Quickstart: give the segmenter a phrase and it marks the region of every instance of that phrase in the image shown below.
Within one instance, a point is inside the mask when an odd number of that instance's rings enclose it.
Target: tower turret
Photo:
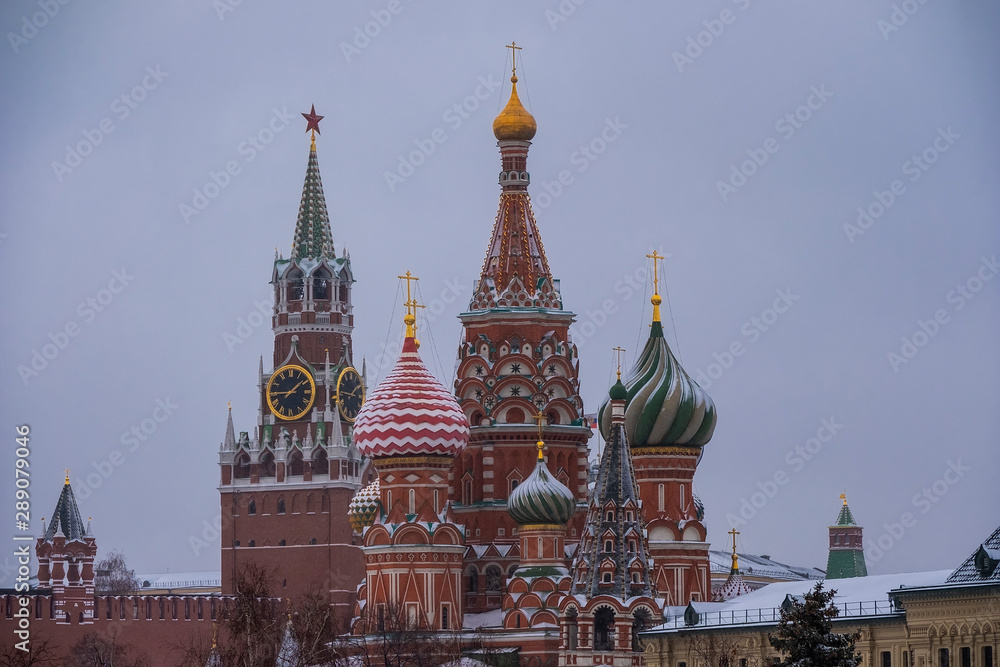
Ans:
[[[516,44],[509,45],[515,54],[510,98],[492,125],[501,156],[500,201],[482,268],[466,311],[460,315],[465,334],[459,348],[455,393],[471,425],[470,444],[453,469],[455,511],[470,528],[469,541],[481,545],[495,544],[506,555],[517,541],[515,520],[506,510],[511,493],[528,478],[536,466],[535,429],[531,416],[541,411],[545,418],[543,433],[551,475],[574,494],[578,508],[569,522],[569,540],[575,543],[582,528],[587,491],[587,442],[592,432],[583,420],[583,404],[579,389],[579,358],[569,330],[576,316],[563,308],[558,281],[552,276],[530,201],[527,154],[538,125],[518,96]],[[472,596],[480,610],[500,604],[499,589]],[[478,568],[502,567],[506,572],[517,563],[515,556],[498,565],[494,562],[472,563]]]
[[[36,556],[39,564],[38,575],[38,588],[51,588],[54,614],[57,623],[88,625],[94,623],[94,561],[97,551],[96,541],[89,529],[84,523],[71,486],[67,469],[63,487],[46,529],[36,543]]]
[[[829,527],[829,554],[827,568],[827,579],[850,578],[867,576],[867,571],[863,548],[863,528],[857,524],[847,503],[846,494],[841,494],[842,505],[836,524]]]
[[[711,599],[707,534],[703,521],[703,509],[693,490],[693,478],[705,444],[711,439],[716,423],[716,412],[713,400],[684,370],[665,341],[660,314],[661,298],[658,291],[660,255],[655,251],[646,257],[653,259],[653,315],[648,338],[624,384],[624,427],[629,439],[638,487],[649,529],[649,548],[655,562],[653,576],[656,587],[669,605],[686,605],[690,600],[707,601]],[[610,439],[613,422],[613,399],[600,408],[599,425],[605,438]]]

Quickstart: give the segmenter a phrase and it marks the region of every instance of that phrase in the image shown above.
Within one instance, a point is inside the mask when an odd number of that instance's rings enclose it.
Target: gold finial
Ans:
[[[64,482],[67,486],[70,482],[70,473],[71,469],[69,468],[64,468],[65,478],[65,482]]]
[[[734,528],[727,532],[732,536],[733,547],[732,556],[732,567],[733,571],[738,570],[738,557],[736,551],[736,536],[741,533]]]
[[[658,261],[666,258],[658,254],[658,253],[655,249],[652,254],[647,254],[646,257],[653,259],[654,267],[654,293],[651,298],[651,302],[653,305],[653,322],[660,322],[660,312],[659,307],[662,302],[662,298],[658,295]]]
[[[227,407],[230,412],[232,408],[231,404],[231,401],[228,401],[227,403]]]
[[[846,493],[842,493],[841,495],[840,493],[840,497],[843,502],[843,506],[847,506]]]
[[[621,357],[622,353],[626,351],[623,347],[618,346],[612,349],[616,353],[617,373],[617,379],[620,380],[621,378]]]
[[[417,303],[411,292],[411,281],[419,281],[418,277],[412,276],[411,272],[407,271],[405,275],[399,275],[398,278],[406,280],[407,292],[407,298],[404,304],[407,312],[403,319],[406,326],[406,338],[415,338],[416,308],[421,308],[426,307]]]
[[[512,83],[516,83],[516,51],[523,48],[516,46],[516,42],[512,41],[511,45],[506,45],[505,48],[511,49],[512,63]]]
[[[544,447],[544,442],[542,436],[543,422],[545,418],[542,412],[539,410],[532,418],[536,422],[538,430],[538,440],[536,444],[537,448],[537,461],[544,461],[544,455],[543,451]]]

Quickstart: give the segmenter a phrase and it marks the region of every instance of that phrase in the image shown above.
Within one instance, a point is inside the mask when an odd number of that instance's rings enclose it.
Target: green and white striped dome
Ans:
[[[701,447],[708,443],[713,434],[717,419],[716,408],[710,396],[686,373],[672,353],[663,336],[662,324],[656,319],[652,324],[649,338],[625,384],[627,391],[625,418],[626,432],[632,448],[667,446]],[[605,401],[599,412],[599,427],[605,439],[609,437],[611,425],[610,405]]]
[[[507,507],[508,513],[519,525],[542,524],[566,524],[572,516],[576,507],[576,501],[572,492],[560,482],[551,476],[544,460],[539,459],[531,475],[514,489],[508,500]]]

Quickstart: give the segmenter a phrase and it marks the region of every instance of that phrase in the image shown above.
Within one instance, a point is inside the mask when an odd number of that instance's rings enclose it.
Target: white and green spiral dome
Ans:
[[[576,508],[576,500],[572,492],[558,480],[551,476],[544,460],[538,459],[533,473],[513,490],[508,499],[507,508],[509,515],[520,525],[543,524],[553,524],[564,525],[570,520]]]
[[[713,399],[685,371],[670,350],[663,336],[662,324],[657,320],[652,323],[650,336],[625,384],[626,391],[625,428],[632,448],[675,446],[700,448],[709,442],[714,432],[717,416]],[[605,439],[609,437],[611,422],[609,403],[605,402],[599,412],[599,427]]]

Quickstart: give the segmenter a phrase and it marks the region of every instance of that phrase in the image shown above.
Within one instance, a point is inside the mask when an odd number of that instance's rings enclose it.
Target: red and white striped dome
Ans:
[[[371,393],[358,415],[354,425],[354,442],[362,454],[374,458],[413,455],[456,455],[466,448],[470,433],[469,423],[453,395],[428,371],[419,357],[414,339],[409,337],[404,342],[402,354],[391,372]]]

